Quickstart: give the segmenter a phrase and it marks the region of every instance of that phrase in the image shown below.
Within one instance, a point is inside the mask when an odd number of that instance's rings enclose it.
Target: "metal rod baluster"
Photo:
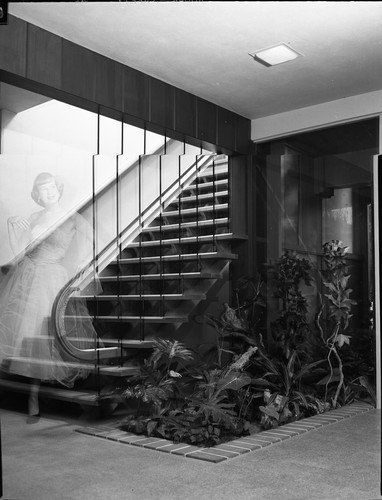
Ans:
[[[182,216],[182,194],[181,177],[181,173],[182,155],[178,155],[178,186],[179,190],[178,201],[178,269],[179,279],[177,288],[178,292],[182,294],[184,290],[183,289],[183,284],[181,280],[182,260],[182,253],[183,255],[182,248],[181,230]],[[183,141],[183,154],[185,154],[185,145]]]
[[[200,163],[203,164],[200,157],[202,154],[202,150],[201,148],[200,155],[196,157],[196,162],[195,185],[195,209],[196,229],[195,227],[196,233],[196,243],[195,247],[196,251],[196,265],[195,267],[197,271],[202,272],[202,267],[201,262],[199,256],[200,252],[199,243],[199,218],[200,214],[199,209],[199,177]]]
[[[96,156],[99,156],[100,152],[100,114],[98,111],[97,118],[97,133],[96,154],[92,158],[92,216],[93,244],[93,276],[95,277],[98,270],[96,261],[97,251],[97,222],[96,199],[96,167],[95,169]],[[98,347],[99,347],[99,339],[98,332],[95,339],[96,357],[95,361],[96,375],[96,389],[99,396],[101,389],[100,384],[100,359]],[[99,312],[98,307],[98,303],[95,299],[95,295],[96,291],[94,286],[93,295],[93,306],[94,308],[93,315],[94,322]]]
[[[139,256],[139,278],[138,283],[139,305],[140,303],[139,312],[140,317],[139,326],[139,337],[142,342],[145,336],[144,313],[145,306],[143,296],[143,281],[142,277],[143,273],[143,268],[142,253],[144,250],[142,244],[142,231],[139,237],[139,244],[138,248]],[[139,227],[143,230],[144,219],[143,221],[142,213],[143,209],[142,205],[142,191],[143,187],[142,176],[143,175],[142,171],[143,165],[142,156],[146,156],[147,136],[147,131],[145,128],[144,133],[144,140],[143,155],[139,155],[138,183],[138,201],[139,223]]]
[[[121,306],[122,308],[121,299],[121,265],[120,263],[122,248],[120,236],[121,235],[120,218],[120,189],[119,164],[120,158],[124,152],[124,124],[121,119],[121,146],[120,153],[116,157],[116,246],[118,250],[117,253],[117,314],[118,320],[119,320],[121,316]],[[122,341],[120,334],[118,339],[120,350],[120,358],[119,363],[121,367],[123,363]]]
[[[218,192],[217,194],[216,187],[216,178],[215,161],[215,157],[212,162],[212,191],[213,195],[212,202],[212,235],[213,239],[212,244],[212,252],[216,252],[217,248],[216,241],[216,233],[217,229],[216,220],[216,199]]]
[[[159,283],[160,304],[159,315],[164,317],[164,301],[163,297],[164,289],[164,281],[163,276],[164,272],[163,265],[164,267],[163,256],[163,231],[162,226],[163,218],[162,195],[162,155],[159,155],[159,205],[160,209],[159,214],[159,277],[160,285]],[[166,153],[166,137],[164,137],[164,156]]]

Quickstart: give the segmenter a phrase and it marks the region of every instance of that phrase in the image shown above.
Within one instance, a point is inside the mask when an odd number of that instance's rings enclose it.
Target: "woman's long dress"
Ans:
[[[5,275],[0,284],[0,360],[9,372],[43,381],[56,381],[69,387],[79,378],[85,378],[89,372],[78,366],[73,367],[73,360],[68,364],[52,336],[50,325],[50,320],[53,303],[58,293],[69,280],[68,268],[63,264],[71,247],[72,256],[79,253],[73,250],[73,244],[78,238],[79,223],[82,219],[76,214],[54,230],[38,244],[26,253],[23,259]],[[77,346],[86,347],[94,346],[95,332],[90,319],[76,323],[76,331],[71,333],[77,335],[80,340]]]

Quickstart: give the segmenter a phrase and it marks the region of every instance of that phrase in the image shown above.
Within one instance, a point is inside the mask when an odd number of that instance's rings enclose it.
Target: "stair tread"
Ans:
[[[219,233],[215,235],[188,236],[177,238],[171,238],[158,240],[154,240],[131,242],[126,248],[134,248],[142,246],[148,246],[169,245],[169,244],[173,245],[185,243],[195,243],[212,242],[218,240],[224,240],[241,239],[246,240],[248,236],[233,234],[235,233]]]
[[[113,261],[114,264],[120,263],[121,264],[147,263],[151,262],[164,261],[184,261],[198,259],[221,259],[234,260],[238,258],[238,255],[227,252],[218,251],[216,252],[206,252],[183,254],[178,254],[162,255],[143,257],[125,258],[121,258],[117,261]]]
[[[199,278],[216,279],[221,278],[221,274],[203,271],[198,272],[194,272],[172,273],[154,273],[131,275],[120,275],[100,276],[98,279],[102,282],[127,281],[135,281],[139,279],[147,280],[152,279],[170,279],[193,278]]]
[[[106,359],[114,359],[120,355],[120,352],[116,348],[108,346],[106,348],[104,345],[100,346],[93,346],[95,347],[81,349],[82,352],[89,354],[96,353],[98,361]],[[73,337],[68,336],[70,335],[65,335],[65,339],[75,345],[82,342],[86,344],[90,344],[89,338]],[[26,340],[30,339],[33,341],[51,341],[52,337],[49,335],[39,335],[37,336],[29,337],[25,337]],[[102,339],[94,340],[94,345],[100,342],[103,343]],[[89,315],[85,317],[89,320]],[[87,361],[90,362],[90,360]]]
[[[205,193],[197,195],[180,196],[178,200],[182,202],[192,201],[201,200],[217,197],[228,196],[228,190],[223,190],[225,191],[220,191],[213,193],[214,192],[209,193]]]
[[[184,208],[179,210],[171,210],[169,211],[165,210],[162,214],[163,217],[170,216],[184,215],[198,213],[202,213],[204,212],[225,210],[228,209],[228,203],[219,203],[219,204],[203,206],[201,207],[193,207],[185,209]]]
[[[109,322],[116,322],[114,321],[123,322],[138,322],[143,321],[147,323],[183,323],[188,321],[188,316],[135,316],[113,315],[105,316],[101,315],[97,315],[92,318],[98,321]],[[76,318],[77,320],[88,319],[88,316],[83,316],[79,315],[73,316],[69,315],[65,315],[65,318]]]
[[[14,363],[42,366],[48,366],[52,365],[57,366],[62,366],[75,369],[83,369],[87,371],[116,376],[125,376],[134,375],[139,373],[139,367],[135,366],[98,365],[94,363],[74,362],[54,360],[49,360],[26,357],[11,357],[6,359]],[[118,349],[114,346],[109,349],[113,349],[120,353]]]
[[[198,177],[207,177],[211,176],[216,175],[228,174],[228,166],[225,160],[222,166],[218,165],[213,166],[209,166],[201,172],[198,173]]]
[[[228,179],[219,179],[219,180],[204,182],[200,182],[196,184],[194,183],[186,187],[184,190],[198,189],[203,188],[207,188],[219,186],[228,184]],[[227,173],[228,175],[228,170]]]
[[[77,390],[54,387],[48,387],[41,384],[39,391],[40,396],[44,396],[69,402],[78,402],[90,405],[98,406],[98,394],[94,391]],[[15,381],[0,379],[0,387],[4,389],[10,389],[17,392],[28,393],[30,392],[30,384]]]
[[[196,221],[182,222],[169,224],[165,224],[160,226],[150,226],[143,228],[142,233],[148,232],[165,231],[174,230],[195,227],[205,226],[216,225],[228,224],[229,220],[226,216],[225,218],[212,219]]]
[[[204,300],[207,296],[204,294],[198,294],[194,293],[195,294],[140,294],[142,295],[134,294],[114,294],[96,295],[98,296],[90,295],[84,295],[74,296],[74,298],[88,299],[107,300],[123,299],[124,300]]]
[[[150,349],[155,346],[155,342],[152,340],[147,340],[115,339],[104,339],[104,343],[109,346],[114,347],[130,349]]]

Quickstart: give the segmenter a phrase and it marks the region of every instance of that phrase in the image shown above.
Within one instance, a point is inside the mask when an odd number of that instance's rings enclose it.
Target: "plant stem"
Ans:
[[[344,384],[343,366],[341,358],[338,353],[336,349],[333,344],[333,351],[338,360],[340,376],[340,380],[334,397],[333,400],[333,405],[335,409],[337,405],[337,402],[341,388]]]
[[[333,368],[330,359],[331,354],[333,351],[339,363],[340,381],[337,387],[336,393],[333,399],[333,405],[335,409],[337,402],[340,390],[343,384],[344,379],[343,372],[343,368],[342,361],[335,347],[335,345],[340,327],[340,323],[337,322],[333,333],[330,338],[326,342],[327,346],[332,338],[333,340],[330,346],[329,352],[327,357],[330,368],[330,376],[326,384],[325,399],[326,402],[328,386],[333,376]]]
[[[326,341],[325,341],[323,329],[321,325],[321,317],[324,309],[324,305],[322,301],[322,297],[320,293],[319,295],[320,303],[320,308],[317,314],[315,319],[315,323],[319,331],[321,339],[324,345],[326,344]]]

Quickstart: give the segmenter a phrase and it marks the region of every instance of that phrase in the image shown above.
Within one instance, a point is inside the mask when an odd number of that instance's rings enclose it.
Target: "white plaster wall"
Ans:
[[[97,120],[96,115],[56,101],[52,100],[18,113],[14,113],[5,109],[1,110],[0,196],[0,253],[0,266],[6,263],[14,257],[9,246],[7,228],[8,216],[17,215],[27,216],[40,209],[33,201],[30,195],[34,178],[41,172],[50,172],[64,182],[63,206],[69,210],[75,207],[85,197],[91,195],[92,181],[92,155],[96,152]]]
[[[64,192],[61,203],[68,212],[76,210],[92,197],[93,189],[99,191],[120,173],[135,164],[141,155],[146,154],[142,159],[142,182],[139,186],[137,169],[131,169],[120,187],[119,205],[120,209],[119,230],[128,225],[138,214],[138,209],[147,207],[159,194],[159,163],[162,174],[161,186],[163,190],[179,177],[179,154],[182,159],[181,172],[193,164],[201,151],[197,148],[173,142],[164,156],[151,156],[153,152],[164,146],[166,141],[164,136],[143,130],[54,100],[50,100],[17,113],[4,109],[0,110],[1,153],[0,158],[0,251],[0,266],[7,264],[14,256],[8,243],[7,218],[14,215],[28,216],[41,208],[33,202],[30,195],[34,179],[40,172],[50,172],[64,183]],[[96,215],[101,241],[97,241],[98,250],[114,238],[117,226],[116,213],[116,191],[114,187],[97,202]],[[139,187],[142,194],[142,207],[138,204]],[[92,219],[93,211],[89,209],[88,218]],[[99,142],[97,136],[99,126]]]
[[[96,114],[53,100],[51,100],[17,113],[5,109],[1,109],[0,203],[0,265],[4,265],[14,257],[9,245],[7,227],[7,218],[14,215],[27,216],[40,209],[33,201],[30,195],[34,179],[40,172],[50,172],[64,183],[64,192],[61,202],[65,209],[69,211],[75,210],[92,197],[94,172],[94,189],[100,189],[116,176],[117,156],[120,155],[118,162],[118,171],[122,170],[136,161],[144,149],[144,131],[102,116],[98,119]],[[164,138],[156,134],[146,134],[146,147],[153,151],[164,143]],[[98,125],[100,130],[100,140],[97,144],[97,133]],[[97,155],[94,162],[93,155]]]
[[[378,116],[382,111],[382,90],[337,100],[278,114],[252,120],[251,125],[251,139],[255,142],[261,142],[289,135],[357,120],[368,118],[374,116]]]

